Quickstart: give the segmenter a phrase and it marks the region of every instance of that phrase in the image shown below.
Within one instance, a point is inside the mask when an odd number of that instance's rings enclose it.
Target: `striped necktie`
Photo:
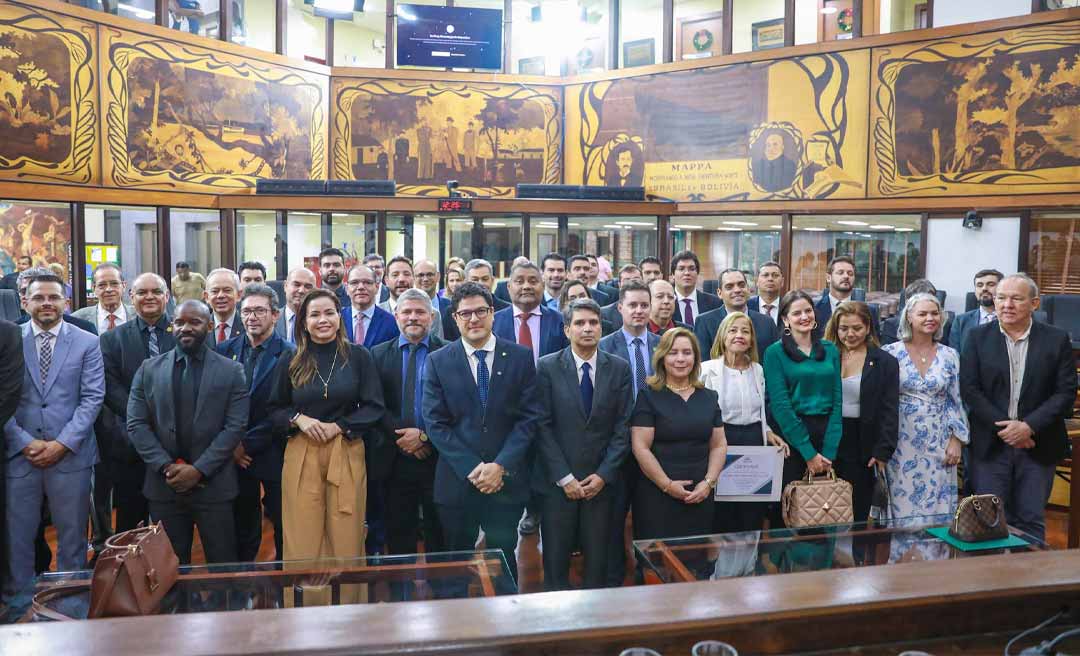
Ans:
[[[155,357],[160,354],[160,351],[156,326],[148,326],[148,351],[150,357]]]
[[[41,340],[41,345],[39,353],[39,366],[42,386],[44,385],[48,377],[49,370],[51,366],[53,351],[52,341],[53,335],[48,332],[43,332],[38,335]]]

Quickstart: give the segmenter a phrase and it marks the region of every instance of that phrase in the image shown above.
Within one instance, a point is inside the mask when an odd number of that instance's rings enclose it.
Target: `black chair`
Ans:
[[[965,302],[965,312],[970,312],[978,307],[978,300],[976,296],[975,292],[970,291],[966,293]]]
[[[0,289],[0,319],[4,319],[13,322],[17,321],[21,316],[21,306],[19,297],[17,292],[9,289]]]
[[[705,279],[702,283],[702,291],[714,295],[718,296],[719,284],[719,279]]]
[[[1061,294],[1043,296],[1043,304],[1052,308],[1046,313],[1050,323],[1069,332],[1074,349],[1080,348],[1080,295]],[[1040,312],[1035,313],[1037,319]]]

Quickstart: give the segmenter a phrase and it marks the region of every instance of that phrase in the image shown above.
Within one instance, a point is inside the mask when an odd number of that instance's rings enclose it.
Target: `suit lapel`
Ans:
[[[269,373],[274,367],[282,351],[281,341],[276,340],[272,340],[263,357],[258,364],[254,372],[250,387],[250,392],[253,393]],[[249,346],[246,339],[241,342],[243,350]]]
[[[610,363],[608,355],[597,350],[596,359],[596,365],[594,370],[593,399],[593,408],[595,409],[606,396],[608,382],[610,371]]]
[[[31,322],[27,322],[23,330],[23,340],[24,360],[29,370],[33,384],[37,387],[40,394],[44,396],[43,385],[41,379],[39,362]]]
[[[172,393],[173,387],[172,380],[173,370],[175,366],[175,359],[170,356],[158,360],[158,370],[156,376],[157,380],[151,389],[159,391],[169,390],[169,394],[164,398],[157,399],[155,406],[163,409],[165,424],[175,432],[177,426],[176,421],[174,397]],[[204,367],[203,376],[206,377],[207,373]]]
[[[403,387],[402,371],[403,363],[403,356],[401,348],[395,344],[390,353],[391,366],[389,374],[390,378],[392,393],[398,397],[402,397]],[[397,415],[401,415],[401,410],[404,406],[404,399],[400,398]],[[418,380],[417,385],[423,382]]]
[[[43,395],[47,395],[52,386],[57,380],[59,373],[71,350],[73,335],[71,331],[71,327],[62,327],[59,336],[53,348],[52,359],[47,378],[42,390]]]
[[[464,348],[463,342],[459,339],[450,347],[458,350],[452,360],[459,369],[457,378],[465,381],[465,388],[472,399],[472,407],[480,407],[480,399],[477,385],[472,373],[471,363],[469,361],[470,357]]]
[[[504,374],[508,365],[508,355],[504,345],[498,342],[502,341],[497,339],[495,349],[489,381],[488,403],[488,407],[501,400],[502,391],[505,386],[504,380]]]
[[[561,368],[565,383],[570,394],[575,399],[572,403],[586,424],[589,416],[585,411],[582,399],[580,393],[574,393],[581,388],[577,376],[577,371],[576,362],[570,347],[563,351],[560,361]]]
[[[1020,392],[1017,399],[1023,399],[1028,390],[1032,380],[1034,367],[1032,366],[1035,353],[1036,345],[1041,343],[1037,333],[1041,331],[1037,323],[1033,318],[1031,329],[1028,338],[1027,350],[1024,368],[1024,375],[1021,384]]]
[[[212,382],[213,370],[215,368],[214,355],[211,351],[204,354],[203,369],[199,387],[199,395],[196,402],[195,417],[201,416],[201,412],[204,405],[209,394],[209,388]]]

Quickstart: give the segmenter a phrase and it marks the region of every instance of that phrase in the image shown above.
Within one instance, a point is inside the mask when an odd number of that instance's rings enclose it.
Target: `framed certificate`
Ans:
[[[783,456],[774,446],[728,446],[725,465],[718,479],[715,491],[715,500],[720,501],[763,502],[774,502],[780,500],[782,488]]]

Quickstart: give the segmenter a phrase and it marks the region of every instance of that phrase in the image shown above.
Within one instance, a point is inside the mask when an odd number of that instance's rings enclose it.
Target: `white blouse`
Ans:
[[[759,363],[752,363],[749,369],[742,371],[727,366],[721,358],[704,362],[701,366],[701,380],[705,387],[717,392],[719,404],[724,422],[736,425],[747,425],[760,421],[763,432],[763,443],[767,444],[766,432],[773,430],[767,425],[764,394],[765,390],[763,369]]]
[[[860,418],[860,404],[862,372],[842,379],[842,416],[846,418]]]

